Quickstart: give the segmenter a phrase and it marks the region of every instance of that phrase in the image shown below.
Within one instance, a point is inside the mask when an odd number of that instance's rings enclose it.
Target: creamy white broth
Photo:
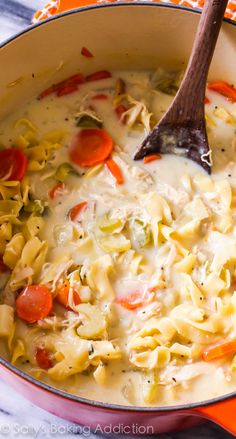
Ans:
[[[76,93],[59,98],[53,94],[41,100],[35,99],[0,124],[0,144],[10,147],[31,129],[23,122],[15,126],[16,120],[29,119],[36,131],[36,136],[42,139],[50,132],[61,130],[60,147],[53,149],[44,168],[37,172],[28,172],[31,198],[41,201],[46,209],[43,216],[44,224],[38,235],[39,242],[47,242],[48,250],[39,272],[21,277],[15,266],[12,273],[2,275],[2,302],[15,309],[14,299],[26,285],[39,283],[46,285],[54,298],[53,315],[28,326],[15,312],[16,329],[10,326],[9,333],[2,334],[1,353],[19,368],[36,377],[68,392],[99,401],[128,405],[170,405],[199,401],[236,390],[236,361],[233,353],[212,361],[203,361],[201,352],[210,346],[235,339],[236,298],[234,294],[235,259],[233,251],[236,247],[235,232],[235,204],[236,168],[234,157],[236,120],[234,104],[215,92],[206,91],[211,104],[206,105],[208,131],[213,160],[213,171],[210,178],[197,164],[184,158],[166,155],[148,164],[133,161],[134,153],[148,132],[141,122],[131,127],[119,120],[114,109],[114,93],[117,77],[125,81],[127,94],[144,103],[156,122],[168,107],[173,97],[153,89],[150,72],[113,72],[112,78],[83,84]],[[69,153],[71,145],[79,129],[76,125],[76,115],[82,108],[88,110],[91,106],[114,141],[112,157],[121,169],[125,184],[118,184],[104,163],[92,168],[82,168],[72,164],[80,175],[69,175],[64,182],[65,187],[53,200],[48,196],[49,190],[56,184],[55,171],[61,164],[70,162]],[[86,323],[86,314],[73,301],[73,293],[69,295],[69,310],[57,303],[56,296],[60,287],[66,278],[77,291],[83,304],[93,307],[94,319],[100,313],[105,326],[99,334],[88,338],[78,335],[77,328]],[[138,219],[150,232],[150,242],[142,247],[133,234],[133,221]],[[51,355],[52,366],[44,371],[37,363],[34,353],[38,347],[45,347]],[[103,241],[114,235],[124,236],[126,246],[118,251],[104,249]],[[122,225],[105,233],[99,227],[99,222],[108,213]],[[121,301],[134,292],[143,297],[142,306],[127,310]],[[68,215],[73,206],[85,201],[89,204],[74,223]],[[231,116],[230,124],[214,115],[217,108],[224,108]],[[105,92],[107,100],[93,100],[93,95]],[[156,203],[161,206],[161,214],[151,212],[151,207]],[[13,225],[14,233],[25,233],[20,226]],[[63,360],[68,363],[59,372],[55,369]],[[226,242],[229,246],[229,258],[224,258]],[[11,280],[17,277],[17,287],[11,288]],[[192,203],[201,201],[200,208]],[[214,256],[219,253],[223,255],[221,259]],[[193,261],[185,264],[187,257]],[[30,214],[24,214],[25,222]],[[105,348],[102,342],[110,342]],[[220,242],[227,236],[229,241]]]

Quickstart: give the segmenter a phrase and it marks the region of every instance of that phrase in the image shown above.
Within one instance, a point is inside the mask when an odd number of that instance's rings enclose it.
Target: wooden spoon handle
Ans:
[[[168,120],[181,123],[184,121],[193,119],[200,122],[203,116],[204,101],[205,95],[205,86],[210,65],[214,51],[228,1],[229,0],[206,0],[205,5],[200,20],[191,56],[180,88],[173,103],[172,107],[168,113]]]

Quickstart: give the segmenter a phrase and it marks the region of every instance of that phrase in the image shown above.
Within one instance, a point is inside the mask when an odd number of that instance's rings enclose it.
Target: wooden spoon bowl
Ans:
[[[208,142],[205,119],[204,105],[207,76],[228,1],[226,0],[206,0],[197,31],[190,59],[181,85],[169,109],[160,121],[143,142],[141,146],[135,155],[134,160],[141,159],[148,155],[155,153],[170,153],[186,157],[193,160],[200,165],[210,174],[212,165],[211,152]]]

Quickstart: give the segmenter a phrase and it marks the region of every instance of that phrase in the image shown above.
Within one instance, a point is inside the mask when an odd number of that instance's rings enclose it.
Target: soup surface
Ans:
[[[235,161],[236,91],[230,85],[219,83],[209,84],[206,94],[206,118],[213,163],[211,177],[189,159],[169,155],[153,156],[139,163],[133,160],[134,153],[146,135],[167,109],[178,87],[181,77],[180,72],[164,72],[159,69],[155,72],[97,72],[85,78],[79,74],[51,87],[34,100],[18,110],[0,125],[0,255],[0,344],[2,356],[27,373],[67,392],[94,400],[127,405],[173,405],[207,399],[236,390],[236,222],[236,165]]]

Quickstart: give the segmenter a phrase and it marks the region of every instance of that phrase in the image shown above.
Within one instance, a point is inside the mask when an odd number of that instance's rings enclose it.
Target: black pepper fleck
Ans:
[[[92,344],[89,348],[89,355],[90,355],[94,353],[94,348]]]

